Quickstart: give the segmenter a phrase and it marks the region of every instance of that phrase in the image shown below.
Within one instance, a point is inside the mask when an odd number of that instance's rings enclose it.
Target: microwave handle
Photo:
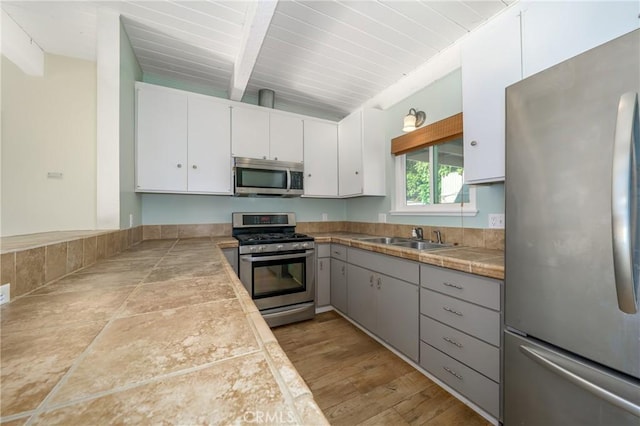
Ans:
[[[287,174],[287,188],[285,189],[290,190],[291,188],[291,173],[290,169],[287,168],[286,170]]]

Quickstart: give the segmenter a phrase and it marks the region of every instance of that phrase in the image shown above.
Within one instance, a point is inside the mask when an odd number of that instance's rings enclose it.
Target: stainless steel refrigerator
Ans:
[[[640,372],[639,255],[638,192],[640,172],[640,130],[638,104],[640,88],[640,31],[639,29],[508,87],[506,93],[506,248],[503,418],[506,425],[640,425]]]

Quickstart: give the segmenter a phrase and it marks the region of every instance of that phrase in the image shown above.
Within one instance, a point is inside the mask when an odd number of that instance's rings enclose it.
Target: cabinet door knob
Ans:
[[[471,146],[475,146],[479,143],[475,140],[474,140],[470,142],[470,143]]]
[[[266,159],[268,157],[264,156],[263,155],[263,159]]]
[[[355,171],[355,174],[357,175],[360,173],[357,171]]]
[[[274,157],[274,161],[275,159],[277,162],[278,158],[279,157]]]
[[[182,164],[180,163],[178,163],[177,166],[177,168],[182,168]]]
[[[313,175],[309,174],[308,173],[308,177],[311,177]]]
[[[194,164],[192,167],[193,169],[197,169],[197,165]]]

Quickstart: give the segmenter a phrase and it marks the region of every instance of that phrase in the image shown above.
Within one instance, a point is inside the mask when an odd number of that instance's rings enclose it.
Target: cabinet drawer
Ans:
[[[500,353],[499,349],[459,331],[423,315],[421,315],[420,324],[420,336],[423,341],[497,382],[500,382]]]
[[[359,249],[348,248],[348,262],[390,276],[397,278],[401,280],[415,284],[419,284],[419,266],[417,263],[397,258],[387,255],[383,255]]]
[[[471,274],[425,265],[421,265],[421,286],[443,293],[477,304],[496,310],[500,311],[500,299],[501,281],[481,277]]]
[[[421,313],[466,333],[476,337],[495,346],[500,346],[500,313],[432,291],[422,288],[420,296],[420,309]]]
[[[331,244],[331,250],[330,257],[345,261],[347,260],[347,247],[342,245],[336,244]]]
[[[317,257],[319,258],[326,257],[330,257],[331,253],[331,244],[318,244],[317,246],[316,244],[316,249]]]
[[[420,352],[420,365],[429,372],[478,405],[496,418],[499,418],[499,385],[496,383],[450,357],[436,349],[421,341]]]

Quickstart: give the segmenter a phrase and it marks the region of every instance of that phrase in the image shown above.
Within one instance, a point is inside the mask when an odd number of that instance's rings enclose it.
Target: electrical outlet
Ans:
[[[10,302],[10,284],[8,283],[1,286],[0,287],[0,305],[6,303]]]
[[[504,229],[505,227],[505,215],[503,214],[489,214],[488,217],[489,224],[489,228],[500,229]]]
[[[328,214],[326,213],[322,213],[322,221],[324,222],[328,221]]]
[[[386,223],[387,219],[387,215],[384,213],[378,213],[378,222],[381,223]]]

